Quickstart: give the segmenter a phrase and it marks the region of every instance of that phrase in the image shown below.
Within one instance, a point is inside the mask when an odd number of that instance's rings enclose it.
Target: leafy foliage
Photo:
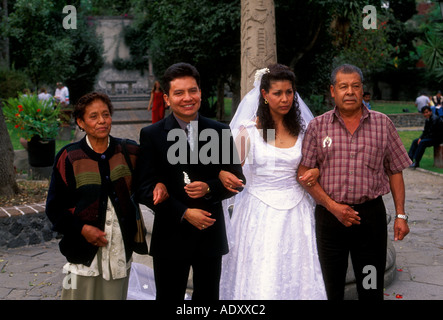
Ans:
[[[3,102],[3,112],[7,122],[9,122],[13,124],[16,131],[20,136],[28,140],[35,136],[39,136],[43,139],[54,138],[57,136],[60,122],[59,117],[59,108],[57,107],[53,108],[53,100],[42,101],[38,99],[37,95],[29,95],[27,96],[21,95],[16,98],[9,98]]]
[[[427,67],[431,72],[440,82],[443,81],[443,24],[440,23],[435,25],[434,29],[427,31],[425,35],[426,39],[425,43],[422,46],[422,56],[425,63]]]
[[[94,31],[83,17],[80,10],[77,11],[77,29],[63,29],[63,19],[67,16],[62,12],[67,1],[59,0],[16,0],[8,18],[8,23],[3,25],[2,34],[9,37],[10,41],[11,62],[17,70],[22,70],[30,77],[35,89],[43,84],[54,85],[58,80],[69,84],[71,100],[75,102],[77,98],[93,88],[96,76],[104,63],[102,55],[103,49],[102,40],[96,36]],[[81,0],[72,0],[71,4],[80,9]]]
[[[183,61],[195,65],[201,73],[202,79],[202,89],[205,98],[210,96],[219,78],[227,80],[233,75],[239,78],[240,70],[239,66],[240,52],[240,1],[234,0],[222,0],[217,2],[206,0],[199,1],[195,0],[184,1],[172,0],[163,0],[153,1],[146,0],[137,2],[135,14],[136,20],[133,26],[134,34],[138,34],[138,43],[146,44],[144,48],[138,48],[139,53],[148,52],[152,60],[155,74],[160,77],[168,66],[174,63]]]
[[[4,67],[0,69],[0,99],[7,98],[16,95],[17,92],[29,87],[30,85],[30,81],[28,77],[24,72],[13,69],[9,69]]]
[[[42,83],[52,83],[57,79],[69,77],[75,70],[74,66],[67,64],[73,45],[62,26],[63,15],[62,14],[62,1],[40,0],[17,0],[14,6],[14,10],[9,15],[9,26],[8,33],[11,43],[11,60],[17,69],[23,69],[30,77],[33,83],[38,86]]]
[[[78,19],[82,23],[77,23],[77,30],[68,30],[69,34],[70,40],[73,45],[67,64],[73,66],[75,70],[65,81],[70,93],[70,103],[75,105],[80,97],[89,92],[93,91],[97,76],[104,64],[103,51],[103,44],[102,39],[95,34],[95,30],[91,27],[93,22],[80,16]]]
[[[388,35],[386,30],[389,22],[386,16],[379,13],[377,15],[377,29],[369,29],[367,30],[361,27],[362,23],[362,19],[361,15],[356,15],[351,18],[350,32],[347,35],[348,44],[343,49],[337,57],[335,62],[336,64],[349,63],[357,65],[361,68],[364,75],[369,75],[384,68],[393,60],[394,48],[388,41]]]

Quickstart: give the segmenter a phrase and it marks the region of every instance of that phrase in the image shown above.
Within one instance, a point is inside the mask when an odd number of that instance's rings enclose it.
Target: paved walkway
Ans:
[[[393,283],[385,289],[385,300],[443,300],[443,232],[443,177],[419,170],[406,169],[404,173],[407,194],[406,209],[410,217],[410,234],[402,241],[395,242],[397,271]],[[37,299],[50,300],[59,299],[64,275],[61,271],[66,259],[58,252],[58,239],[43,244],[12,249],[0,248],[0,299],[6,299],[10,300],[21,299],[32,300]],[[152,259],[148,256],[134,255],[134,262],[152,267]],[[148,228],[152,227],[152,216],[146,207],[142,207]],[[385,196],[385,202],[388,209],[393,213],[393,204],[391,196]],[[391,239],[393,238],[392,233],[393,221],[388,226]]]
[[[406,188],[406,210],[410,218],[410,234],[402,241],[394,242],[397,269],[394,282],[385,289],[385,300],[443,300],[443,222],[443,175],[433,174],[420,169],[415,170],[407,169],[404,173]],[[9,300],[59,300],[64,276],[61,270],[66,261],[59,251],[58,246],[58,239],[38,245],[28,246],[12,249],[0,248],[0,299]],[[126,137],[138,141],[139,130],[150,122],[139,123],[135,121],[128,124],[113,123],[112,135],[118,137]],[[133,261],[152,268],[152,259],[148,256],[142,256],[135,254]],[[143,212],[148,229],[152,227],[152,215],[146,207],[142,206]],[[389,195],[384,198],[388,211],[394,213],[392,197]],[[393,221],[389,225],[389,235],[392,239]],[[135,116],[129,112],[122,113],[129,117]]]

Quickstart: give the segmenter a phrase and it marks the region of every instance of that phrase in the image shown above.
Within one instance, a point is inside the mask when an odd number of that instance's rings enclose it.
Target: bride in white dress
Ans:
[[[242,192],[224,203],[225,208],[233,203],[232,219],[226,222],[231,251],[223,257],[222,270],[220,285],[220,300],[265,300],[326,299],[325,289],[317,253],[314,219],[314,201],[296,180],[297,169],[301,158],[301,150],[304,128],[312,118],[312,114],[295,91],[295,75],[285,66],[279,64],[257,71],[255,87],[242,101],[230,125],[243,163],[243,172],[246,178],[246,186],[230,172],[221,171],[220,178],[226,188],[232,190],[238,187],[245,187]],[[317,170],[305,174],[301,180],[312,185],[318,176]]]

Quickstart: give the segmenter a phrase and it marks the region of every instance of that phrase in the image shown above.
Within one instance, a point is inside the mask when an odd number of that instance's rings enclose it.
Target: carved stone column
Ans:
[[[277,63],[276,41],[275,28],[275,12],[273,0],[242,0],[241,3],[241,91],[241,99],[249,91],[253,88],[254,76],[257,69],[263,68],[272,63]]]

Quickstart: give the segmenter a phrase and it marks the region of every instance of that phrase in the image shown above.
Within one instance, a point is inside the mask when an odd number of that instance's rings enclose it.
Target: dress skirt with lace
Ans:
[[[266,143],[253,124],[248,129],[251,142],[251,149],[243,169],[247,182],[245,190],[235,197],[230,229],[232,242],[229,253],[223,257],[222,272],[220,286],[220,300],[264,300],[327,299],[317,252],[315,232],[314,203],[312,199],[296,181],[296,173],[301,157],[302,134],[298,138],[296,144],[290,148],[277,148]]]

